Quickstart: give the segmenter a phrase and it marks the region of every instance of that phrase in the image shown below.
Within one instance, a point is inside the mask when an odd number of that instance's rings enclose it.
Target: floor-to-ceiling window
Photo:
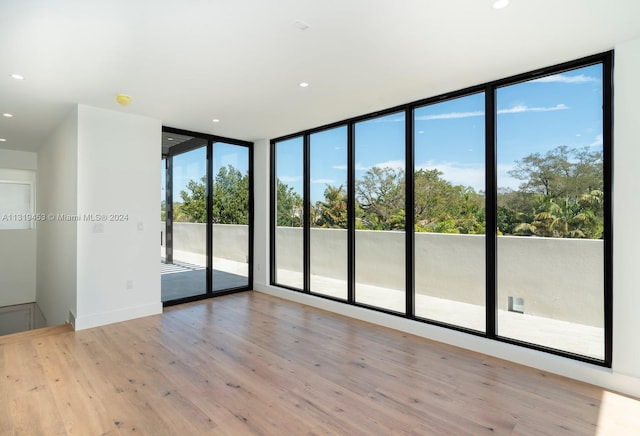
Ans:
[[[161,242],[162,300],[164,304],[190,301],[232,291],[249,289],[251,284],[251,163],[251,143],[168,128],[163,128],[163,151],[161,212],[162,228]]]
[[[497,283],[498,335],[544,346],[602,359],[604,355],[604,230],[604,206],[610,199],[604,196],[603,123],[603,65],[600,63],[498,88],[496,97],[497,109],[498,218]]]
[[[303,201],[303,176],[304,166],[302,137],[295,137],[277,142],[273,149],[275,165],[274,170],[274,176],[275,188],[273,196],[275,206],[272,214],[275,227],[275,245],[272,255],[273,260],[272,279],[281,285],[298,289],[304,289],[303,262],[304,242],[303,233],[304,208]]]
[[[405,118],[404,111],[362,121],[355,124],[355,170],[356,226],[355,249],[355,302],[402,313],[406,307],[405,290],[406,286],[405,263]]]
[[[272,284],[356,305],[607,366],[611,364],[611,125],[612,53],[597,55],[359,117],[272,141]]]
[[[212,220],[212,283],[214,292],[235,288],[247,287],[249,283],[249,261],[250,257],[249,228],[249,147],[222,142],[214,142],[213,147],[213,176],[211,216]]]
[[[310,222],[310,292],[334,297],[344,300],[348,298],[348,213],[347,151],[347,129],[345,125],[311,134],[309,140]]]
[[[485,331],[485,290],[486,286],[485,239],[486,226],[485,211],[485,119],[484,114],[485,94],[481,92],[419,107],[414,110],[414,170],[415,290],[415,316],[481,331]]]

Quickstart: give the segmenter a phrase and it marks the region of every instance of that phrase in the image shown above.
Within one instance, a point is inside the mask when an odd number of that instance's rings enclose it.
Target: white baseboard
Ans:
[[[595,385],[600,387],[640,398],[640,378],[619,373],[612,369],[599,366],[514,345],[403,318],[314,296],[267,285],[254,283],[254,290],[285,299],[397,330],[483,354]]]
[[[163,313],[162,312],[162,302],[132,307],[128,307],[123,309],[112,311],[92,314],[75,318],[75,330],[82,330],[100,326],[129,320]]]

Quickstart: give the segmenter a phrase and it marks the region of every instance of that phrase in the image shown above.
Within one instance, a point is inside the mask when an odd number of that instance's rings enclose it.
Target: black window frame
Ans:
[[[613,172],[613,84],[614,52],[608,51],[555,65],[405,104],[272,139],[270,143],[270,170],[270,285],[354,306],[365,308],[502,342],[609,368],[612,364],[613,322],[613,198],[612,194]],[[496,92],[498,88],[597,64],[602,65],[603,154],[604,212],[604,229],[603,234],[604,256],[603,268],[604,278],[604,358],[600,359],[497,335],[497,207]],[[406,124],[405,149],[406,169],[414,168],[414,153],[413,114],[415,109],[425,106],[474,94],[483,92],[485,96],[485,214],[486,225],[485,242],[486,287],[485,291],[486,317],[486,327],[485,332],[415,316],[415,270],[413,214],[407,212],[405,221],[406,237],[406,287],[405,291],[406,309],[404,314],[382,308],[355,302],[355,144],[355,124],[370,119],[404,111]],[[343,126],[347,127],[348,165],[347,185],[348,193],[348,300],[312,292],[309,286],[309,206],[308,191],[310,162],[308,150],[309,138],[311,134]],[[277,283],[275,272],[276,265],[275,258],[276,210],[275,206],[276,170],[276,150],[278,142],[302,136],[304,145],[304,185],[305,225],[302,229],[304,250],[304,289],[299,289]],[[406,170],[406,210],[413,210],[414,193],[413,172]]]
[[[162,302],[164,307],[196,301],[249,290],[253,289],[254,237],[254,177],[253,142],[224,137],[210,134],[163,126],[161,132],[197,138],[206,141],[206,157],[207,191],[206,250],[207,254],[206,277],[206,293]],[[213,262],[213,221],[211,212],[213,203],[213,191],[211,187],[213,183],[213,150],[216,143],[222,143],[246,147],[248,151],[248,182],[249,186],[248,199],[248,281],[246,286],[230,288],[218,291],[214,291],[212,282]],[[162,154],[162,158],[166,160],[166,191],[167,212],[165,234],[165,241],[173,241],[172,228],[173,219],[172,178],[173,156],[178,155],[201,147],[193,142],[186,144],[178,144],[170,148],[168,152]]]

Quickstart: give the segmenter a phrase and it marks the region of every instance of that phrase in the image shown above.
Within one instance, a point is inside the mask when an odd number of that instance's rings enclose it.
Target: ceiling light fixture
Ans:
[[[300,20],[298,20],[294,22],[294,26],[300,30],[300,31],[304,31],[308,29],[309,29],[310,26],[306,23]]]
[[[305,82],[301,82],[300,84],[299,82],[299,86],[305,88],[309,86],[309,83]]]
[[[4,138],[0,138],[0,142],[5,142],[8,141]]]
[[[8,118],[12,118],[13,116],[13,114],[9,113],[3,113],[3,116]]]
[[[221,120],[218,119],[213,119],[212,122],[217,123]]]
[[[10,75],[13,79],[20,80],[24,80],[25,78],[25,77],[19,74],[12,74]]]
[[[172,141],[175,139],[171,137],[168,137],[167,139],[168,141]]]
[[[498,0],[493,3],[493,8],[496,9],[502,9],[509,5],[509,0]]]

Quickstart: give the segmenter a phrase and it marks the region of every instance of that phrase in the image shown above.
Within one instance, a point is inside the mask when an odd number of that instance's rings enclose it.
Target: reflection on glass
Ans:
[[[303,141],[302,136],[285,141],[276,143],[276,231],[275,240],[276,244],[274,281],[279,284],[303,290],[304,285],[303,272],[303,170]]]
[[[595,65],[502,88],[497,91],[498,117],[497,127],[498,195],[498,335],[599,359],[604,358],[604,288],[603,205],[608,199],[603,197],[602,94],[602,65]]]
[[[361,122],[355,125],[356,197],[356,282],[355,297],[357,302],[403,313],[406,312],[405,253],[405,113],[398,113]]]
[[[316,133],[310,136],[311,225],[310,238],[310,256],[311,292],[347,300],[347,216],[347,126]]]
[[[206,211],[207,174],[206,169],[206,140],[202,139],[202,147],[173,156],[173,228],[173,263],[163,265],[162,286],[162,301],[167,301],[204,294],[206,293],[206,220],[207,216]]]
[[[485,165],[484,94],[481,93],[419,108],[414,111],[415,168],[414,173],[415,261],[415,312],[417,316],[480,331],[485,331],[485,217],[484,194],[485,184],[484,169]]]
[[[247,147],[223,143],[215,143],[213,149],[213,204],[212,208],[213,256],[213,275],[212,280],[214,292],[229,289],[248,286],[249,234],[249,151]]]

